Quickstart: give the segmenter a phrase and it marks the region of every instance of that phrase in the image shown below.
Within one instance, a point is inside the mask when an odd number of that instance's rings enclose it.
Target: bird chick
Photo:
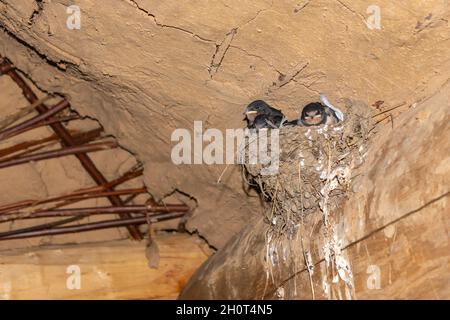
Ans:
[[[247,120],[248,128],[252,129],[253,128],[259,129],[266,128],[279,128],[282,124],[285,118],[281,111],[272,107],[265,102],[261,100],[256,100],[249,104],[246,108],[244,112],[245,118]]]
[[[324,124],[330,125],[335,124],[339,122],[339,120],[334,111],[334,110],[326,106],[325,106],[318,102],[313,102],[315,103],[310,103],[304,107],[301,113],[300,119],[298,121],[298,125],[303,126],[318,126]]]

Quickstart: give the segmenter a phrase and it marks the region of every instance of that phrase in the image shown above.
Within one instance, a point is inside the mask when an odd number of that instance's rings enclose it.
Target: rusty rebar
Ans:
[[[19,158],[25,156],[29,154],[32,154],[39,150],[53,146],[59,143],[59,139],[55,139],[55,140],[40,144],[41,145],[37,145],[34,147],[30,147],[20,152],[18,152],[16,151],[13,156],[6,157],[6,159],[10,159]],[[1,160],[5,160],[5,157],[4,159],[0,159]]]
[[[52,135],[52,136],[44,138],[37,140],[33,140],[20,143],[17,144],[3,149],[0,149],[0,158],[5,157],[23,150],[25,150],[31,147],[38,146],[42,145],[48,142],[57,141],[58,139],[57,135]]]
[[[118,147],[117,142],[113,141],[107,141],[99,143],[93,143],[89,144],[63,148],[24,156],[18,158],[14,157],[13,158],[0,161],[0,169],[4,168],[18,165],[26,163],[33,161],[37,161],[61,157],[69,155],[77,155],[81,153],[92,152],[110,149]]]
[[[73,116],[57,117],[52,117],[39,123],[25,128],[15,133],[14,136],[17,135],[25,133],[25,132],[33,130],[42,127],[48,126],[51,124],[58,122],[64,122],[74,120],[81,119],[80,117],[76,115],[71,115]],[[69,132],[71,132],[70,129]]]
[[[94,187],[90,187],[77,190],[71,193],[70,196],[82,195],[95,193],[104,191],[110,188],[113,188],[125,182],[133,179],[141,175],[143,170],[138,168],[133,167],[128,171],[118,178],[110,181],[106,184]],[[10,211],[13,209],[20,209],[40,204],[40,201],[45,201],[46,199],[42,200],[38,200],[37,204],[35,200],[24,200],[16,203],[0,206],[0,214]],[[56,207],[59,207],[67,205],[72,204],[80,200],[71,200]],[[56,202],[59,199],[64,199],[67,195],[59,196],[49,198]]]
[[[20,109],[15,113],[5,117],[4,118],[0,120],[0,132],[6,129],[13,124],[23,118],[27,116],[27,115],[36,111],[35,109],[37,105],[43,103],[51,98],[51,96],[46,96],[46,97],[24,107]]]
[[[14,126],[1,131],[0,134],[0,141],[13,136],[18,132],[36,124],[47,119],[53,115],[68,107],[69,105],[68,101],[63,100],[57,104],[53,107],[42,113],[34,117]]]
[[[8,158],[10,159],[17,158],[51,146],[60,142],[59,138],[53,134],[46,144],[45,138],[41,140],[41,144],[38,144],[39,140],[33,145],[36,147],[32,148],[33,144],[26,146],[27,142],[23,143],[22,148],[22,152],[16,153],[21,150],[19,145],[17,145],[18,148],[13,152],[12,152],[14,147],[15,146],[11,147],[11,153],[15,155]],[[73,135],[74,139],[76,139],[78,145],[83,145],[95,141],[101,135],[96,132],[96,130],[86,132],[78,133]],[[5,155],[2,154],[1,157]]]
[[[50,229],[60,225],[62,225],[77,221],[89,216],[88,214],[84,215],[80,215],[67,218],[42,224],[35,225],[30,227],[21,228],[19,229],[2,232],[0,233],[0,237],[3,237],[12,235],[16,235],[28,232],[35,231]],[[138,194],[132,194],[123,201],[125,205],[126,204],[130,203],[137,195]]]
[[[121,195],[142,194],[147,192],[146,188],[141,188],[123,189],[119,190],[102,192],[97,192],[81,194],[70,194],[61,196],[51,197],[46,199],[40,200],[27,200],[18,202],[14,204],[10,204],[5,207],[0,207],[0,215],[6,212],[13,210],[18,210],[26,208],[33,207],[49,203],[61,201],[56,207],[50,208],[52,209],[77,202],[86,200],[96,198],[106,197],[112,195]]]
[[[0,232],[0,238],[8,236],[21,234],[34,231],[45,230],[51,229],[55,227],[77,221],[83,219],[83,218],[89,216],[87,215],[85,216],[72,216],[72,217],[46,223],[18,229],[14,230],[4,231],[6,232]]]
[[[46,218],[67,216],[82,215],[97,215],[119,213],[139,213],[143,214],[149,212],[167,213],[174,212],[189,212],[189,207],[182,204],[168,204],[166,205],[151,206],[145,205],[133,205],[117,207],[114,206],[106,207],[71,208],[67,209],[42,210],[34,212],[13,212],[5,213],[0,215],[0,222],[5,222],[23,219]]]
[[[123,189],[111,191],[99,192],[89,193],[78,195],[69,195],[52,198],[47,199],[36,202],[32,204],[34,206],[52,202],[61,201],[70,201],[74,200],[81,201],[89,199],[97,198],[106,197],[113,195],[117,196],[122,195],[141,194],[147,192],[147,188],[141,187],[143,188],[137,188]]]
[[[150,212],[155,213],[188,212],[190,208],[185,205],[174,205],[152,206],[151,207],[144,205],[130,205],[132,206],[114,207],[75,208],[52,210],[45,210],[33,212],[11,212],[0,215],[0,223],[2,223],[19,220],[26,219],[49,218],[74,216],[101,215],[119,213],[125,213],[146,214]],[[149,215],[150,218],[153,215]]]
[[[124,219],[107,220],[98,222],[77,225],[71,226],[67,226],[45,230],[32,231],[0,237],[0,241],[5,240],[10,240],[44,236],[65,234],[91,231],[133,225],[147,224],[148,219],[152,223],[184,217],[185,213],[165,213],[158,216],[148,217],[136,217]]]
[[[0,159],[4,157],[9,156],[12,154],[15,154],[8,159],[16,158],[26,154],[28,154],[47,147],[59,142],[59,138],[55,134],[45,138],[23,142],[0,150]],[[77,133],[72,136],[77,140],[78,144],[84,144],[93,141],[100,136],[101,129],[96,129],[85,132]]]
[[[26,99],[31,103],[35,103],[38,99],[31,89],[17,72],[12,68],[6,67],[2,69],[2,73],[7,74],[21,89]],[[84,168],[98,185],[104,185],[108,183],[106,179],[97,168],[88,155],[84,154],[76,154],[76,156],[79,160]],[[69,132],[64,127],[60,122],[50,124],[50,126],[60,138],[62,142],[66,147],[70,147],[76,144]],[[137,240],[141,240],[142,236],[139,229],[132,225],[127,227],[132,237]],[[119,196],[111,196],[107,199],[115,206],[122,206],[123,203]],[[45,113],[49,109],[43,104],[41,104],[35,108],[41,114]],[[1,65],[11,64],[7,59],[0,56],[1,61]],[[130,218],[131,214],[121,214],[120,217],[124,219]],[[111,188],[109,191],[113,191]]]
[[[92,194],[109,190],[119,185],[142,175],[143,169],[138,167],[134,167],[125,173],[120,177],[110,181],[105,184],[93,187],[90,187],[77,190],[70,194],[73,196],[80,195]],[[79,201],[80,200],[69,200],[57,206],[58,207],[69,205]],[[64,197],[63,195],[58,197]]]

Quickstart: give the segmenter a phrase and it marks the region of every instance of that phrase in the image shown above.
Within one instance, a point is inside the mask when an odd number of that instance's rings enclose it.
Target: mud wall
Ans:
[[[319,92],[325,92],[331,100],[339,104],[345,97],[363,101],[370,106],[377,102],[381,111],[405,102],[405,109],[435,92],[448,80],[450,48],[449,7],[447,0],[419,1],[377,1],[380,11],[380,29],[368,27],[371,1],[266,1],[171,1],[113,0],[101,4],[93,0],[76,0],[81,12],[81,29],[67,29],[67,7],[76,2],[66,0],[22,1],[0,0],[0,54],[7,56],[45,92],[62,92],[80,113],[94,117],[145,165],[145,182],[158,198],[177,189],[197,199],[199,206],[187,227],[192,231],[198,230],[214,247],[221,248],[251,217],[259,215],[259,203],[256,196],[248,197],[243,190],[238,168],[232,167],[226,171],[219,185],[217,181],[225,166],[211,165],[175,166],[170,159],[171,144],[170,136],[175,128],[192,128],[194,120],[203,121],[204,128],[237,128],[243,126],[242,109],[251,99],[262,98],[282,109],[291,118],[297,116],[299,106],[317,98]],[[399,107],[394,115],[405,110]]]

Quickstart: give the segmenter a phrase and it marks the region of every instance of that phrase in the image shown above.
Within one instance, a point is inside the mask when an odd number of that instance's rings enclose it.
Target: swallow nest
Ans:
[[[296,234],[302,219],[312,214],[322,214],[321,218],[326,222],[330,214],[337,210],[348,193],[351,185],[352,171],[363,163],[367,150],[367,146],[370,123],[367,106],[359,104],[349,104],[345,110],[346,117],[344,121],[332,126],[306,127],[284,127],[279,130],[279,168],[272,174],[263,171],[266,166],[259,164],[253,164],[244,161],[244,170],[248,182],[259,189],[262,195],[270,203],[265,210],[265,215],[273,230],[281,234],[287,234],[292,237]],[[269,131],[268,136],[268,156],[272,146]],[[248,140],[244,148],[249,149],[250,144]]]

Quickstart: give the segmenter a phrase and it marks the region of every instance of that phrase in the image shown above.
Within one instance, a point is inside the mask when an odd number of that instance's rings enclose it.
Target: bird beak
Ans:
[[[247,111],[244,113],[246,120],[247,118],[250,122],[251,121],[255,120],[256,116],[256,114],[259,112],[253,111]]]
[[[256,117],[257,111],[248,111],[244,113],[244,114],[246,118],[247,119],[251,122],[253,122]]]

